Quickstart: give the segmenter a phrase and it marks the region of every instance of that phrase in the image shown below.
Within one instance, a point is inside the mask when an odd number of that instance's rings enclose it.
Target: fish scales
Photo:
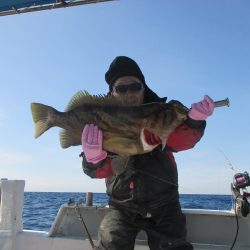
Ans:
[[[63,129],[60,133],[60,137],[61,147],[66,148],[72,146],[81,145],[81,137],[84,126],[89,123],[93,123],[101,129],[103,133],[103,148],[108,151],[124,156],[147,153],[155,147],[147,147],[143,133],[144,129],[154,133],[161,138],[162,142],[166,142],[170,133],[187,118],[188,109],[177,101],[172,101],[168,103],[154,103],[144,104],[137,106],[126,106],[114,98],[103,96],[90,96],[87,92],[81,92],[74,95],[65,112],[58,111],[52,107],[38,103],[31,103],[32,114],[35,125],[35,139],[52,127],[59,127]]]

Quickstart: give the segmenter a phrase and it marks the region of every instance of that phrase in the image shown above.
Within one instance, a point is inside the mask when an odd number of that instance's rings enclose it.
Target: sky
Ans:
[[[201,101],[206,93],[216,101],[229,97],[230,107],[217,108],[212,116],[208,118],[206,131],[200,142],[192,149],[175,154],[179,175],[179,193],[218,194],[229,194],[234,172],[230,168],[230,163],[239,172],[250,171],[250,135],[249,131],[250,111],[250,2],[245,0],[121,0],[102,3],[0,17],[0,142],[0,178],[7,178],[11,180],[26,180],[25,191],[64,192],[105,192],[105,181],[101,179],[92,179],[83,173],[79,156],[82,150],[80,145],[62,150],[59,140],[59,128],[53,128],[34,140],[34,127],[30,106],[31,102],[39,102],[52,106],[60,111],[64,110],[72,96],[79,90],[86,90],[92,94],[105,94],[109,88],[103,77],[112,60],[119,55],[125,55],[134,59],[139,65],[149,86],[160,96],[181,101],[185,106],[190,107],[192,103]]]

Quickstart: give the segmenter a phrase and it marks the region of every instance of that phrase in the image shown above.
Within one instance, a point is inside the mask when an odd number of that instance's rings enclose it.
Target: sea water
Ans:
[[[49,231],[50,228],[61,205],[70,201],[68,200],[74,200],[75,202],[82,203],[85,199],[85,193],[78,193],[56,192],[24,192],[24,202],[23,217],[24,229],[47,231]],[[230,210],[232,206],[232,195],[209,195],[187,194],[180,194],[180,201],[182,208],[197,209],[224,210]],[[108,196],[104,193],[93,193],[93,205],[103,205],[107,204]]]

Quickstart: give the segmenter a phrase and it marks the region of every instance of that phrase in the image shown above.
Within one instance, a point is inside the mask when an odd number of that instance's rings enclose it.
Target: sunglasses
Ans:
[[[135,82],[135,83],[128,84],[124,85],[113,86],[113,90],[119,94],[125,94],[129,89],[131,92],[135,92],[135,93],[140,91],[144,88],[142,83]]]

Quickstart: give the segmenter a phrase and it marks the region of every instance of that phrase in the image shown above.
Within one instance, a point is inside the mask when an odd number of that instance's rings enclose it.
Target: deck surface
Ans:
[[[193,244],[194,248],[194,250],[228,250],[232,247],[230,246],[225,246],[211,245],[197,244]],[[141,246],[137,245],[135,248],[135,250],[149,250],[149,247],[147,246],[139,245]],[[247,247],[241,246],[237,246],[237,245],[232,249],[237,250],[249,250],[249,248]]]

